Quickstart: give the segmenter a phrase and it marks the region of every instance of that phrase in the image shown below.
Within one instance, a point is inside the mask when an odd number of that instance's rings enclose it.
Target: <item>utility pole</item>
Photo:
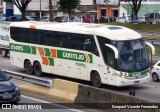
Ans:
[[[53,20],[53,9],[52,11],[53,7],[52,4],[52,0],[49,0],[49,10],[50,22],[54,21]]]
[[[39,15],[41,19],[42,16],[41,5],[41,0],[40,1],[40,8]]]

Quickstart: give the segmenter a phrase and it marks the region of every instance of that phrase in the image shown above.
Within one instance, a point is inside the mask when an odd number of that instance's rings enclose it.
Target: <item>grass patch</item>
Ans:
[[[160,30],[160,25],[158,24],[150,24],[140,23],[138,24],[126,23],[112,22],[108,22],[110,23],[105,23],[103,24],[110,25],[114,25],[123,26],[131,29],[136,30],[151,31],[154,31],[159,32]]]

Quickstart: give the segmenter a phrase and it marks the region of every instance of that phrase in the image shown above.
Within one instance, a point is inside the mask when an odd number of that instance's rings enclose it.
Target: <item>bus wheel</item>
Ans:
[[[36,76],[42,76],[42,71],[41,66],[39,62],[35,62],[34,67],[34,72]]]
[[[98,87],[102,86],[101,85],[101,79],[98,72],[94,72],[91,77],[91,81],[93,85],[93,86]]]
[[[1,51],[2,57],[7,57],[8,51],[4,49],[2,49],[2,53]]]
[[[32,75],[33,73],[33,67],[30,61],[28,60],[26,61],[25,62],[24,67],[27,73],[28,74]]]
[[[153,81],[158,82],[159,80],[158,74],[157,73],[153,73],[152,76]]]

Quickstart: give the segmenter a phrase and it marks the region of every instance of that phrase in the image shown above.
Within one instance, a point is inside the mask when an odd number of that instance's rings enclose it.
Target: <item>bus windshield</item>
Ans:
[[[145,45],[144,40],[142,39],[137,39],[139,40],[122,41],[113,41],[113,45],[118,49],[119,53],[119,59],[117,61],[117,69],[124,71],[136,71],[144,69],[148,67],[149,66],[148,55]]]

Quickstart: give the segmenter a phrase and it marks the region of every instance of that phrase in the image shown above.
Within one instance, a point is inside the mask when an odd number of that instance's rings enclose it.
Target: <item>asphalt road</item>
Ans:
[[[109,90],[117,92],[123,94],[127,95],[129,94],[129,90],[133,88],[136,90],[136,94],[135,98],[136,97],[149,100],[155,101],[160,103],[160,82],[154,82],[151,80],[150,82],[143,84],[131,86],[123,87],[117,87],[108,85],[104,85],[103,84],[102,89],[109,89]],[[14,71],[22,73],[25,73],[25,71],[21,69],[15,67],[10,64],[9,58],[4,58],[0,57],[0,67],[1,69],[5,69]],[[62,77],[51,75],[46,77],[46,74],[45,77],[42,78],[58,78],[56,77],[63,79],[70,80],[76,82],[85,84],[90,85],[91,85],[91,83],[84,81],[77,80],[69,78]]]
[[[3,109],[6,107],[4,106],[1,107],[5,107],[1,109],[3,110],[0,110],[0,112],[18,112],[23,110],[25,112],[94,112],[92,111],[96,112],[100,112],[97,110],[89,109],[80,105],[71,105],[72,107],[71,106],[70,108],[70,104],[65,102],[54,99],[51,99],[44,96],[34,94],[22,91],[21,92],[21,99],[17,104],[13,104],[11,107],[11,109]],[[25,83],[21,81],[16,79],[12,79],[16,84],[20,84]],[[37,106],[37,109],[30,108],[33,106]],[[25,110],[24,108],[25,105]],[[4,103],[3,105],[5,105]]]

